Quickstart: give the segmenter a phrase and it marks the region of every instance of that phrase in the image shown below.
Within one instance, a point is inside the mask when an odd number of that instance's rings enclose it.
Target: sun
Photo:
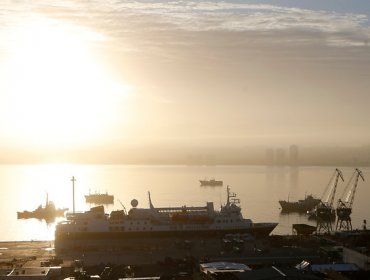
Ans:
[[[126,102],[131,87],[121,81],[115,81],[94,53],[96,46],[104,44],[105,37],[86,28],[38,15],[31,18],[18,23],[8,31],[8,45],[6,58],[1,60],[0,73],[2,80],[0,86],[1,118],[0,123],[11,140],[32,146],[51,147],[65,147],[98,141],[107,136],[113,124],[117,122],[118,114],[121,118],[128,109]]]

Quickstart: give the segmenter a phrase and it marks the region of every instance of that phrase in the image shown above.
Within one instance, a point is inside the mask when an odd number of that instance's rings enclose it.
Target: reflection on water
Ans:
[[[289,167],[289,177],[290,189],[294,190],[295,189],[299,190],[299,167],[295,166],[291,166],[293,167]]]
[[[133,166],[111,165],[34,165],[10,166],[2,165],[0,169],[0,185],[7,186],[6,195],[0,196],[0,210],[3,221],[7,226],[0,229],[0,240],[50,240],[54,238],[55,223],[64,218],[57,218],[55,222],[50,224],[36,219],[17,220],[17,211],[28,209],[34,209],[34,205],[39,205],[44,199],[46,191],[58,207],[73,208],[72,201],[72,184],[70,180],[75,175],[75,203],[76,211],[83,211],[89,209],[91,205],[86,203],[84,195],[88,194],[90,189],[97,189],[115,195],[114,204],[105,206],[107,211],[125,208],[129,211],[131,199],[137,199],[139,207],[149,207],[147,194],[150,190],[152,201],[155,207],[182,206],[201,206],[210,201],[214,202],[215,208],[219,208],[225,202],[227,184],[236,193],[241,200],[242,213],[245,218],[250,218],[256,222],[280,222],[273,234],[292,234],[292,223],[304,223],[315,225],[315,221],[309,221],[306,215],[294,213],[287,215],[281,215],[279,200],[294,200],[303,199],[307,193],[320,197],[335,167],[300,167],[232,166]],[[362,228],[364,218],[369,220],[369,213],[366,207],[370,192],[367,181],[358,187],[352,213],[352,223],[354,228]],[[205,178],[218,178],[224,182],[224,187],[200,187],[199,180]],[[341,168],[345,179],[349,179],[354,169],[350,168]],[[362,168],[365,179],[369,176],[369,168]],[[345,187],[344,183],[338,185],[338,194]]]
[[[287,199],[290,197],[296,197],[299,193],[299,167],[293,166],[294,167],[276,166],[277,167],[271,166],[266,166],[266,185],[270,187],[280,189],[284,193],[286,193],[286,198],[280,198],[283,199]]]

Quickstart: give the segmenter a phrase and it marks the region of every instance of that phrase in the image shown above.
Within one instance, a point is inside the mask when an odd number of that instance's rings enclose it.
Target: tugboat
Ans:
[[[308,195],[304,198],[306,199],[295,201],[293,202],[280,200],[279,203],[281,207],[281,212],[289,213],[290,212],[295,212],[306,213],[310,211],[316,207],[320,202],[321,200],[317,198],[314,198],[313,195]]]
[[[51,221],[55,220],[56,217],[63,217],[68,208],[56,208],[54,202],[48,200],[48,194],[46,194],[46,201],[45,208],[41,205],[33,211],[29,211],[17,212],[17,218],[20,219],[24,219],[35,218],[41,220],[43,219],[47,221]]]

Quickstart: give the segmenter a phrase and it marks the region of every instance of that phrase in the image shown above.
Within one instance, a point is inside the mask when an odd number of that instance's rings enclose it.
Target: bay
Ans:
[[[206,202],[213,201],[216,209],[226,202],[226,185],[230,186],[232,192],[236,193],[241,202],[242,213],[245,218],[250,218],[255,222],[279,222],[272,234],[292,234],[292,223],[303,223],[315,225],[315,221],[308,220],[306,214],[281,214],[279,200],[295,200],[302,199],[308,194],[312,194],[320,198],[336,167],[303,167],[239,166],[154,166],[102,165],[71,165],[49,164],[47,165],[0,165],[0,182],[2,193],[0,199],[0,209],[2,224],[0,228],[0,241],[53,240],[56,223],[64,219],[59,217],[53,222],[47,224],[44,220],[30,219],[17,219],[17,211],[32,211],[41,204],[45,206],[46,196],[55,203],[56,207],[68,207],[72,212],[73,204],[73,191],[71,179],[73,175],[76,179],[75,186],[75,211],[86,211],[93,205],[85,204],[85,194],[97,192],[113,194],[115,198],[114,204],[105,206],[107,212],[125,207],[129,211],[131,199],[137,199],[139,203],[138,207],[149,207],[148,192],[150,192],[153,204],[157,207],[180,206],[204,206]],[[368,205],[370,190],[368,181],[370,173],[370,167],[361,168],[365,178],[365,182],[359,181],[355,197],[352,214],[352,224],[354,228],[362,228],[364,220],[369,220],[370,212]],[[354,170],[354,167],[339,167],[343,173],[345,182],[339,182],[334,203],[335,206]],[[225,186],[219,187],[201,187],[199,181],[205,178],[223,180]]]

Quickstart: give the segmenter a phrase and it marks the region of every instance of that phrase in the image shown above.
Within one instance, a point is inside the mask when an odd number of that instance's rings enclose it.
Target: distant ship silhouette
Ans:
[[[48,200],[48,192],[46,195],[46,201],[45,208],[41,205],[33,211],[29,211],[17,212],[17,218],[20,219],[24,219],[35,218],[40,220],[44,219],[48,222],[50,222],[54,221],[56,217],[63,217],[68,208],[56,208],[54,202]]]

